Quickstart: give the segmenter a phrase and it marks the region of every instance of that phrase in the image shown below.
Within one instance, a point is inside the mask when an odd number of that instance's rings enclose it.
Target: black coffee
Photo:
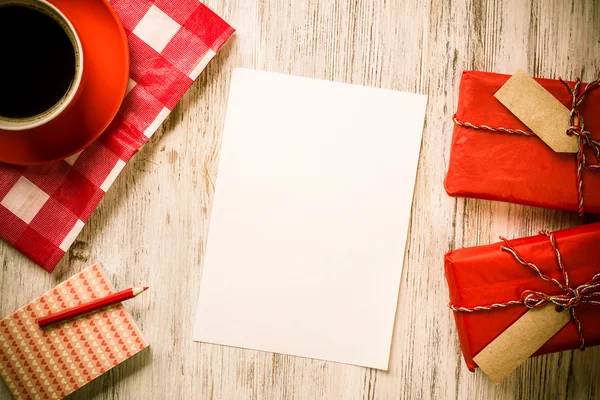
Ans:
[[[30,117],[43,113],[59,102],[68,90],[75,76],[76,61],[75,50],[69,37],[59,23],[44,13],[25,6],[15,5],[0,6],[0,116],[11,118],[23,118]]]

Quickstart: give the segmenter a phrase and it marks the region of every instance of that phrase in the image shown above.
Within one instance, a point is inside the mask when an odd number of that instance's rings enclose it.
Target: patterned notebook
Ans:
[[[114,293],[99,263],[87,268],[7,317],[0,321],[0,374],[13,395],[17,399],[61,399],[142,350],[148,346],[126,309],[120,304],[78,318],[43,330],[36,323],[37,318],[47,315],[51,311],[55,311],[90,301]]]

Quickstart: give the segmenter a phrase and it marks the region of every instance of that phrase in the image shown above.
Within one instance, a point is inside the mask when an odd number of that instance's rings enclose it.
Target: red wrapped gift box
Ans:
[[[476,198],[509,202],[555,209],[578,211],[578,198],[575,154],[556,153],[540,139],[534,136],[530,137],[507,133],[497,133],[455,125],[453,136],[449,168],[445,181],[446,192],[451,196]],[[456,115],[457,120],[473,124],[527,130],[526,126],[493,96],[511,76],[475,71],[463,72],[461,81],[458,108]],[[579,108],[585,121],[585,128],[591,132],[593,138],[600,138],[600,89],[589,93]],[[585,169],[583,175],[584,211],[596,213],[600,212],[600,170],[593,171]],[[559,80],[535,79],[570,110],[572,99],[570,93]],[[596,162],[590,153],[589,158]]]
[[[563,293],[554,284],[544,281],[532,270],[518,263],[511,253],[500,250],[501,242],[491,245],[461,249],[450,252],[445,257],[445,272],[450,294],[450,304],[459,307],[472,307],[521,299],[521,294],[527,290],[540,291],[552,296]],[[523,305],[514,305],[506,308],[468,313],[453,311],[463,354],[468,367],[472,372],[477,366],[473,359],[478,353],[529,310]],[[600,271],[600,223],[554,232],[556,243],[569,276],[571,287],[575,288],[589,280]],[[523,258],[537,266],[543,273],[564,283],[548,236],[537,236],[511,240],[510,243]],[[581,324],[586,347],[600,345],[600,307],[587,304],[581,304],[574,308]],[[555,352],[580,348],[579,334],[574,321],[570,321],[563,329],[537,351],[533,356]]]

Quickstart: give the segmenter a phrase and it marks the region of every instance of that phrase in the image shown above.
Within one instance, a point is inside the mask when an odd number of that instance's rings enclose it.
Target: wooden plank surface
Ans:
[[[451,117],[456,107],[459,78],[465,68],[513,74],[519,67],[536,76],[593,79],[600,74],[600,3],[589,0],[429,0],[206,0],[207,4],[239,30],[235,37],[222,49],[153,138],[123,171],[68,253],[51,276],[4,243],[0,243],[0,315],[6,315],[94,261],[102,261],[117,288],[146,282],[152,289],[127,305],[152,347],[75,393],[71,399],[474,399],[600,399],[600,348],[560,353],[532,359],[497,387],[479,372],[469,373],[463,362],[451,313],[447,307],[448,295],[443,273],[443,256],[448,250],[496,241],[498,235],[513,237],[535,234],[538,229],[557,229],[593,221],[593,217],[580,218],[575,214],[477,200],[451,199],[445,194],[442,183],[448,164],[452,126]],[[223,126],[231,71],[234,67],[247,67],[324,79],[428,94],[429,101],[389,370],[386,372],[334,363],[192,342],[191,336]],[[10,398],[6,387],[0,383],[0,398]]]

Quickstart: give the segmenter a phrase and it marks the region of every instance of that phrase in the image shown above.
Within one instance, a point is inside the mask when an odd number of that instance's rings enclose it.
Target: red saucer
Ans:
[[[0,130],[0,161],[20,165],[36,165],[64,159],[80,151],[98,138],[117,114],[126,92],[129,75],[129,52],[126,34],[118,17],[106,0],[88,0],[84,2],[69,0],[47,0],[62,12],[71,22],[75,28],[82,43],[84,59],[84,67],[81,92],[76,101],[60,116],[40,127],[24,131],[10,131]]]

